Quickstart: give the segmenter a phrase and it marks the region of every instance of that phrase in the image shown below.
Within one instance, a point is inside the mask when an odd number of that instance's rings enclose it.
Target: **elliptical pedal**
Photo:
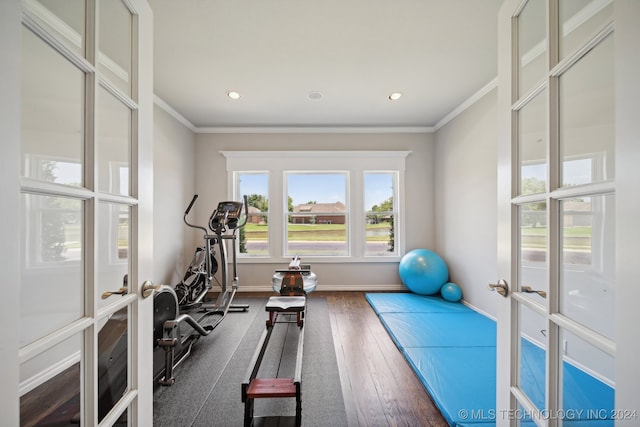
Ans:
[[[181,312],[185,312],[194,310],[202,306],[202,302],[197,302],[199,303],[191,303],[182,305],[179,307]]]

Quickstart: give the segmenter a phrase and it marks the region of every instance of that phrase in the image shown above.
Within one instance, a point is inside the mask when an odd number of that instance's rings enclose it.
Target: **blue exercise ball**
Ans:
[[[432,251],[425,249],[415,249],[404,255],[399,264],[399,274],[402,282],[408,289],[417,294],[426,295],[432,295],[438,293],[445,282],[447,282],[449,274],[447,266],[445,262],[439,255]]]
[[[461,300],[462,296],[462,291],[460,287],[456,284],[451,282],[447,282],[441,287],[440,291],[442,298],[448,301],[453,302],[457,302]]]

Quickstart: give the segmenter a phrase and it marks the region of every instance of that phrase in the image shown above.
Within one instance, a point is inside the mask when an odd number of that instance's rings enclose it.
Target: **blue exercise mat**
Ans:
[[[494,425],[497,418],[509,415],[497,410],[495,401],[496,387],[496,323],[461,303],[450,303],[436,296],[425,296],[409,293],[373,293],[365,296],[392,338],[414,370],[449,424],[458,427],[488,427]],[[563,410],[567,417],[563,419],[565,427],[611,427],[615,424],[611,417],[614,406],[614,389],[581,369],[565,362],[562,369],[563,381]],[[523,338],[521,364],[521,386],[538,408],[544,408],[545,394],[545,350]],[[535,427],[534,421],[525,419],[521,424],[526,427]]]
[[[387,329],[393,331],[393,338],[400,349],[411,347],[464,347],[477,346],[495,346],[496,340],[496,329],[495,322],[476,312],[470,311],[423,313],[419,312],[409,313],[382,313],[379,317]]]
[[[462,422],[470,422],[474,423],[485,422],[494,423],[496,365],[495,347],[430,347],[419,348],[405,348],[403,353],[449,424],[455,426]]]

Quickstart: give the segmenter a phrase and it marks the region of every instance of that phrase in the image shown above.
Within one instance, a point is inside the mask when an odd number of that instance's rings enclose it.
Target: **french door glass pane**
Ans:
[[[614,373],[614,358],[591,344],[564,329],[560,329],[560,348],[563,355],[561,361],[560,373],[562,391],[561,395],[560,413],[565,414],[566,421],[564,425],[589,425],[596,422],[603,426],[613,426],[615,388]]]
[[[560,210],[562,224],[561,243],[562,260],[560,274],[560,313],[602,334],[610,339],[614,339],[615,275],[615,200],[613,195],[584,197],[561,201]]]
[[[84,225],[82,201],[67,198],[28,194],[23,194],[21,204],[21,233],[23,243],[21,261],[21,277],[20,344],[25,345],[82,317],[84,313],[84,298],[83,235]]]
[[[85,37],[85,17],[86,13],[85,0],[67,0],[63,1],[57,0],[37,0],[40,6],[37,10],[36,14],[46,21],[48,29],[67,42],[66,44],[78,54],[84,57]]]
[[[85,74],[29,30],[23,27],[23,56],[21,128],[22,133],[21,150],[21,170],[23,176],[39,180],[75,186],[83,186],[84,126],[84,110]]]
[[[130,165],[132,114],[131,110],[106,90],[101,87],[98,96],[98,139],[99,187],[101,191],[115,194],[130,195],[129,177],[130,173]]]
[[[519,247],[519,264],[520,290],[527,286],[532,290],[548,291],[548,269],[547,265],[548,247],[547,209],[546,202],[537,202],[524,204],[519,207],[519,220],[520,224]],[[545,301],[540,294],[534,293],[526,294],[539,302]]]
[[[599,30],[611,20],[613,16],[613,1],[589,0],[560,0],[559,5],[560,39],[560,57],[563,58],[590,39]]]
[[[129,229],[130,221],[129,206],[119,204],[101,202],[99,206],[99,234],[97,243],[98,275],[98,289],[100,294],[111,291],[116,291],[128,285],[127,275],[129,270]],[[100,300],[99,306],[103,307],[118,300],[116,295]]]
[[[366,241],[365,250],[365,255],[370,256],[374,255],[378,256],[391,255],[397,254],[395,242],[395,228],[394,201],[396,174],[392,172],[366,172],[364,175],[364,180],[365,222],[365,237]]]
[[[559,134],[562,175],[561,173],[562,186],[572,186],[613,179],[615,169],[614,102],[613,37],[609,36],[588,53],[559,78],[559,116]]]
[[[237,189],[236,200],[242,200],[243,196],[247,195],[248,205],[247,225],[239,230],[239,252],[243,254],[252,255],[269,255],[268,232],[269,194],[268,190],[269,184],[269,173],[236,173],[236,187]]]
[[[128,317],[128,308],[126,307],[110,316],[98,332],[98,421],[102,420],[129,388],[128,381],[129,358]],[[122,418],[126,420],[126,413]]]
[[[99,16],[99,48],[98,67],[99,73],[125,94],[131,96],[132,92],[132,27],[133,21],[131,13],[124,3],[120,0],[103,0],[98,2],[99,6],[98,12]]]
[[[314,255],[321,256],[325,255],[334,256],[348,255],[347,230],[347,210],[346,201],[347,173],[286,173],[286,179],[288,196],[287,235],[287,242],[286,255]]]
[[[518,149],[520,182],[519,189],[519,194],[524,195],[539,193],[544,193],[548,187],[547,182],[547,121],[546,106],[547,98],[545,90],[530,101],[518,113]]]
[[[81,399],[81,358],[83,343],[82,332],[67,339],[25,362],[20,365],[20,384],[28,390],[20,399],[20,426],[52,426],[79,425],[80,421]]]
[[[518,386],[527,396],[539,411],[545,409],[545,401],[546,391],[545,387],[546,375],[546,353],[548,348],[547,327],[545,319],[530,308],[521,303],[518,306],[518,329],[520,341],[519,356]]]
[[[516,409],[511,412],[506,412],[506,416],[501,414],[500,419],[508,418],[510,420],[519,422],[519,426],[524,427],[537,427],[530,413],[518,402]],[[500,413],[500,409],[498,412]]]
[[[518,65],[519,97],[521,97],[529,91],[545,77],[547,72],[546,21],[546,12],[545,1],[535,0],[531,0],[526,3],[517,20],[518,35],[517,33],[518,47]]]

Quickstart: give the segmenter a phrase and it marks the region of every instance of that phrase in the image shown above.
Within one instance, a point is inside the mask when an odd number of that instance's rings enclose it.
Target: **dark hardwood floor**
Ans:
[[[327,299],[339,373],[350,427],[360,426],[367,427],[398,426],[416,427],[420,426],[447,427],[448,425],[413,371],[391,339],[365,298],[365,292],[313,292],[309,298],[323,297]],[[35,405],[42,402],[42,395],[35,396],[25,395],[23,399],[23,409],[29,407],[29,399]],[[60,398],[65,395],[58,391],[54,397]],[[60,377],[64,384],[70,383],[66,378]],[[26,421],[28,415],[24,413],[20,416]],[[270,296],[274,295],[265,293],[259,296]],[[58,402],[53,408],[61,407]]]
[[[309,297],[327,297],[335,346],[347,414],[350,426],[423,426],[444,427],[448,425],[408,363],[395,345],[365,298],[365,292],[315,292]]]

